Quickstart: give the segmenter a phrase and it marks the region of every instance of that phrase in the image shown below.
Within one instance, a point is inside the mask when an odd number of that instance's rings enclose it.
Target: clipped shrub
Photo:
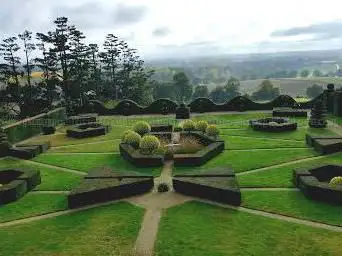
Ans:
[[[329,184],[333,186],[342,186],[342,178],[341,176],[337,176],[337,177],[332,178]]]
[[[208,125],[208,126],[206,130],[206,135],[211,137],[215,137],[219,135],[219,130],[216,125]]]
[[[150,132],[151,131],[151,127],[148,123],[144,121],[141,121],[136,123],[133,130],[137,133],[141,135],[142,136]]]
[[[147,135],[143,137],[140,142],[140,147],[141,153],[146,154],[151,154],[160,147],[160,143],[159,139],[156,136],[152,135]]]
[[[186,131],[194,131],[195,129],[195,122],[191,120],[187,120],[183,122],[183,130]]]
[[[129,131],[126,135],[124,141],[124,143],[128,144],[133,147],[135,148],[139,148],[139,147],[141,140],[141,136],[137,133],[133,131]]]
[[[174,132],[179,132],[183,131],[183,127],[180,125],[176,125],[173,129]]]
[[[126,143],[126,137],[129,133],[134,132],[132,130],[128,130],[124,132],[121,137],[121,141],[122,143]]]
[[[169,191],[169,187],[168,184],[164,183],[160,183],[162,184],[159,184],[157,190],[158,188],[158,192],[163,193],[164,192],[168,192]]]
[[[205,133],[208,126],[208,122],[203,120],[199,120],[201,121],[197,121],[195,124],[195,129],[204,133]]]

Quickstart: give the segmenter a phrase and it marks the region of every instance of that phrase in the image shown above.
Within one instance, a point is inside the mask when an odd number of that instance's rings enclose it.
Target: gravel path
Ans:
[[[283,141],[300,142],[303,140],[288,139],[274,138],[260,137],[248,136],[238,135],[224,134],[225,133],[221,134],[222,138],[224,136],[234,137],[247,138],[255,139],[268,140]]]
[[[120,154],[119,152],[48,152],[44,155],[115,155]]]

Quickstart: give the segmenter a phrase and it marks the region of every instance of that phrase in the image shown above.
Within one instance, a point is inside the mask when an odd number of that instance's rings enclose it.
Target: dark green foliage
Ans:
[[[325,139],[316,139],[314,140],[312,145],[315,149],[317,151],[321,153],[322,154],[330,154],[342,151],[342,138],[336,139],[329,139],[323,138]]]
[[[65,124],[68,125],[82,124],[87,123],[94,123],[98,120],[97,119],[95,115],[80,115],[78,116],[70,116],[65,120]]]
[[[136,195],[145,193],[151,190],[153,186],[153,178],[144,178],[137,177],[133,178],[103,178],[85,179],[81,185],[73,190],[68,196],[68,202],[69,208],[75,208],[80,207],[91,204],[115,200]]]
[[[264,80],[261,84],[259,89],[258,91],[253,93],[252,98],[256,100],[271,100],[279,96],[280,92],[278,87],[274,87],[270,80]]]
[[[66,118],[66,112],[65,108],[59,108],[49,112],[33,117],[15,124],[4,127],[4,130],[8,137],[8,140],[12,143],[27,139],[41,132],[41,127],[47,125],[51,125],[55,126],[59,124],[64,122]]]
[[[44,135],[47,135],[54,134],[56,130],[56,128],[52,126],[44,126],[43,128],[42,126],[42,131]]]
[[[175,132],[179,132],[183,131],[183,127],[179,125],[178,125],[174,127],[173,130]]]
[[[306,117],[307,115],[307,110],[300,109],[288,108],[276,108],[278,109],[273,109],[272,115],[276,117]]]
[[[28,191],[32,190],[33,188],[41,183],[40,172],[35,170],[17,169],[19,170],[0,170],[0,184],[3,184],[0,187],[0,205],[9,203],[17,200],[21,197]]]
[[[147,122],[143,121],[140,121],[138,122],[134,125],[133,130],[137,133],[142,136],[150,132],[151,132],[151,127]]]
[[[31,159],[35,157],[41,153],[41,149],[40,149],[39,145],[27,145],[29,146],[14,147],[10,149],[9,150],[9,155],[13,157],[24,159]]]
[[[314,106],[312,110],[311,109],[311,114],[309,122],[309,126],[312,128],[322,128],[326,127],[327,123],[326,118],[326,108],[324,103],[322,102],[324,101],[317,101]]]
[[[165,114],[174,113],[177,107],[177,103],[173,101],[166,99],[158,99],[150,104],[149,106],[145,108],[143,112],[147,114]]]
[[[151,125],[151,130],[152,134],[154,132],[172,132],[173,127],[172,126],[172,125],[163,124],[159,125],[157,124],[155,125]]]
[[[9,148],[11,147],[10,143],[8,141],[7,136],[4,132],[0,131],[0,157],[5,156],[7,156],[9,152]]]
[[[180,106],[176,108],[176,119],[189,119],[190,117],[190,110],[189,108],[184,105],[186,104],[180,104]]]
[[[89,137],[105,135],[106,133],[106,127],[101,124],[97,123],[88,123],[84,124],[81,124],[73,126],[67,130],[66,135],[69,137],[81,139],[79,138],[85,138]]]
[[[318,84],[313,84],[313,85],[307,88],[306,92],[308,97],[310,98],[314,98],[318,96],[323,93],[323,89],[322,86],[316,85]]]
[[[276,117],[271,117],[273,118],[268,118],[252,120],[249,121],[250,125],[253,129],[257,131],[278,132],[282,132],[296,130],[297,128],[297,123],[293,122],[288,122],[290,121],[286,118]]]
[[[159,184],[157,189],[159,193],[168,192],[169,191],[169,187],[168,184],[164,183],[160,183],[162,184]]]
[[[198,85],[200,86],[196,86],[193,94],[193,99],[201,98],[205,98],[209,97],[209,91],[207,86],[203,85]]]
[[[193,90],[192,86],[189,81],[189,79],[185,73],[183,72],[179,72],[174,75],[173,80],[174,85],[177,99],[179,103],[190,100],[192,95],[192,90]]]
[[[323,165],[309,168],[297,169],[293,170],[293,180],[295,184],[303,193],[307,197],[311,199],[322,201],[335,204],[342,204],[342,186],[334,186],[328,183],[332,180],[331,179],[338,176],[342,176],[342,166],[338,165]]]

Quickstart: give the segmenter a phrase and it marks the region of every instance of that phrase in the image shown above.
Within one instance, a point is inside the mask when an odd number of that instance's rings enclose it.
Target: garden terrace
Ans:
[[[342,165],[322,165],[317,167],[297,169],[293,171],[293,178],[296,185],[302,191],[304,195],[311,199],[332,203],[338,204],[342,204],[342,185],[333,185],[328,183],[335,177],[342,176]]]
[[[21,143],[27,145],[50,141],[51,147],[45,152],[28,161],[12,157],[0,159],[0,168],[5,170],[28,169],[40,170],[41,183],[21,199],[0,207],[0,248],[4,255],[22,255],[34,252],[38,255],[64,255],[66,251],[70,254],[98,255],[131,255],[132,250],[145,249],[157,255],[267,255],[271,251],[280,256],[291,254],[302,255],[341,255],[340,242],[342,238],[341,206],[307,198],[293,183],[293,168],[311,168],[318,165],[342,165],[342,152],[323,156],[306,145],[306,133],[313,137],[340,136],[331,127],[315,129],[307,127],[307,120],[303,117],[293,117],[288,119],[298,124],[297,130],[278,133],[256,131],[249,127],[249,120],[272,117],[270,112],[193,114],[193,120],[206,120],[210,123],[216,123],[220,130],[220,139],[225,142],[223,151],[201,166],[178,166],[167,160],[163,167],[137,167],[122,158],[119,151],[121,135],[132,128],[139,121],[146,121],[151,124],[179,124],[173,114],[167,115],[119,117],[115,116],[99,116],[98,122],[112,127],[107,134],[94,137],[76,139],[65,136],[68,125],[57,126],[55,134],[35,136]],[[113,186],[114,191],[121,186],[120,180],[140,180],[135,176],[150,180],[154,177],[155,187],[148,193],[119,200],[69,209],[68,196],[70,192],[92,181]],[[222,185],[226,189],[232,174],[233,169],[241,194],[241,206],[237,207],[198,197],[182,195],[172,185],[172,179],[186,179],[201,187]],[[166,183],[171,191],[164,193],[157,193],[157,186]],[[263,236],[258,235],[263,230]]]
[[[290,121],[286,118],[277,117],[273,117],[271,118],[267,118],[252,120],[249,121],[252,128],[257,131],[278,132],[283,132],[287,131],[296,130],[297,128],[297,123],[293,122],[288,122]]]

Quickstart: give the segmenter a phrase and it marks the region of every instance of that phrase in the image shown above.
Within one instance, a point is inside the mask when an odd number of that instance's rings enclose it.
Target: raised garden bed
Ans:
[[[16,169],[6,169],[4,170],[0,170],[0,205],[6,204],[17,200],[29,191],[33,189],[33,188],[41,183],[41,179],[39,171],[34,170]]]
[[[191,148],[192,152],[190,153],[181,153],[184,151],[181,147],[177,149],[176,147],[173,154],[166,154],[162,151],[158,151],[151,155],[147,155],[141,154],[139,150],[134,148],[130,145],[121,143],[119,146],[121,156],[126,160],[138,167],[155,166],[160,166],[164,164],[164,160],[169,159],[173,159],[175,165],[180,166],[198,166],[203,164],[214,157],[221,153],[224,149],[224,141],[219,140],[211,138],[199,132],[180,132],[180,139],[188,137],[190,138],[194,138],[202,145],[194,145],[194,148]],[[171,139],[171,132],[162,132],[158,133],[151,133],[158,137],[162,141]]]
[[[83,182],[68,195],[68,202],[69,208],[75,208],[97,203],[120,199],[149,192],[153,187],[154,184],[152,176],[145,175],[143,176],[132,174],[134,173],[127,174],[115,172],[108,168],[98,168],[91,171],[85,178]]]
[[[321,165],[316,167],[297,169],[293,170],[293,181],[296,186],[302,191],[305,196],[311,199],[336,204],[342,204],[342,185],[330,185],[329,183],[331,179],[338,176],[342,176],[342,165]]]
[[[273,109],[272,115],[275,117],[307,117],[308,110],[301,109],[289,108],[275,108],[277,109]]]
[[[241,204],[241,194],[240,189],[237,182],[234,171],[230,169],[222,169],[218,169],[208,170],[204,172],[200,173],[185,174],[181,174],[174,176],[173,181],[173,186],[176,191],[183,194],[187,195],[229,204],[235,205],[237,206]]]
[[[308,134],[306,134],[306,141],[308,145],[314,147],[314,149],[322,154],[331,154],[337,152],[342,151],[342,137],[338,136],[315,136]]]
[[[77,138],[85,138],[89,137],[105,135],[107,130],[107,129],[104,125],[97,123],[84,123],[86,124],[81,124],[72,126],[72,127],[67,130],[67,135],[68,137]]]
[[[289,122],[289,119],[280,117],[274,117],[270,118],[267,118],[251,120],[249,121],[250,125],[253,129],[257,131],[276,132],[280,132],[296,130],[297,128],[297,123],[293,122]]]

